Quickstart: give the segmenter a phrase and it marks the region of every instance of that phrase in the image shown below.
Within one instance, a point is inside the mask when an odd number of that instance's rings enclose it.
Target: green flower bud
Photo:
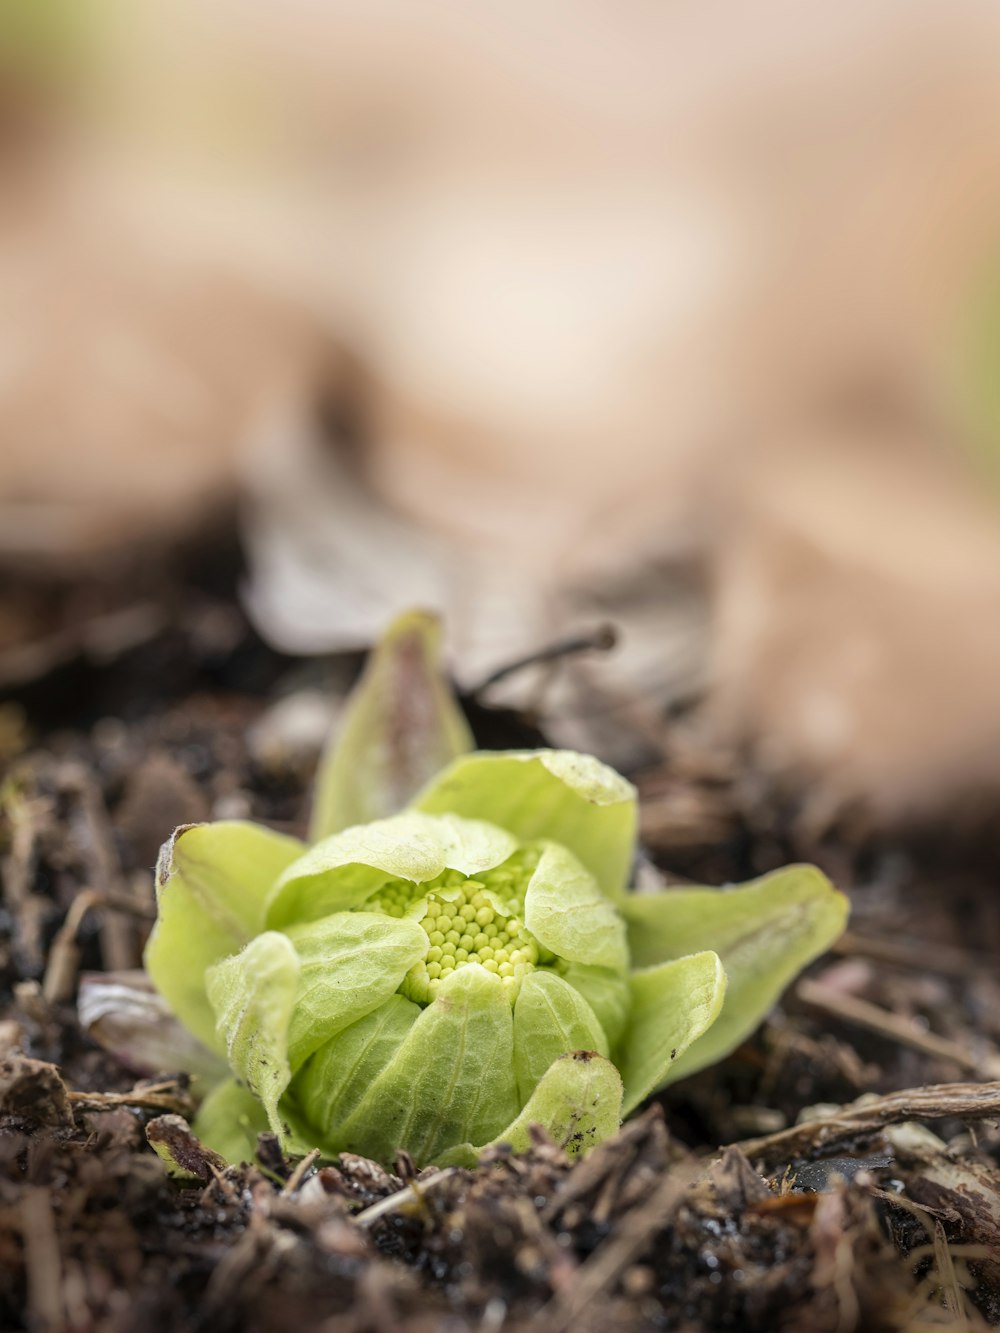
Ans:
[[[409,969],[399,992],[421,1005],[431,1002],[448,976],[463,966],[479,964],[491,974],[499,976],[512,1007],[524,977],[539,964],[539,947],[515,912],[517,905],[501,904],[489,891],[499,876],[505,890],[514,887],[503,870],[483,873],[479,879],[466,878],[449,871],[436,882],[423,887],[431,892],[425,893],[404,881],[388,886],[365,905],[370,910],[384,911],[387,915],[400,917],[414,912],[427,937],[428,948],[423,958]],[[521,900],[531,871],[527,867],[538,855],[520,854],[518,869],[522,869]]]
[[[225,1059],[233,1076],[208,1094],[195,1129],[208,1145],[229,1158],[246,1155],[249,1137],[265,1123],[291,1148],[358,1152],[386,1162],[403,1148],[418,1162],[471,1162],[484,1145],[499,1141],[526,1148],[533,1123],[574,1152],[613,1134],[621,1117],[673,1078],[719,1058],[747,1036],[798,970],[837,938],[847,904],[816,869],[795,866],[730,892],[696,889],[626,895],[637,825],[633,786],[594,758],[565,751],[474,753],[455,758],[419,792],[429,754],[445,759],[463,749],[463,726],[438,668],[436,626],[411,614],[386,636],[349,711],[345,744],[324,762],[311,847],[247,823],[183,826],[164,846],[157,872],[158,916],[144,958],[151,979],[179,1022],[206,1047],[200,1069]],[[416,733],[399,732],[412,712],[421,718]],[[411,801],[404,812],[376,818],[397,807],[403,790]]]
[[[588,814],[603,816],[604,840],[632,842],[633,792],[618,776],[582,756],[541,752],[521,755],[475,755],[453,764],[407,813],[335,833],[310,849],[251,825],[217,824],[178,830],[161,858],[158,921],[146,953],[149,973],[180,1019],[220,1055],[287,1143],[361,1153],[387,1161],[402,1147],[418,1161],[468,1161],[490,1141],[528,1142],[528,1126],[536,1120],[571,1148],[585,1148],[614,1129],[620,1117],[681,1070],[717,1058],[744,1038],[794,973],[834,937],[844,921],[843,900],[816,870],[798,866],[736,891],[675,890],[611,900],[594,874],[626,859],[589,837]],[[218,1110],[235,1102],[213,1095],[201,1130],[222,1153],[236,1150]],[[450,789],[462,807],[467,771],[485,818],[429,812]],[[531,801],[522,807],[511,799],[510,766],[518,765]],[[532,806],[543,797],[548,820],[564,840],[549,839]],[[485,776],[492,763],[499,779],[491,802]]]

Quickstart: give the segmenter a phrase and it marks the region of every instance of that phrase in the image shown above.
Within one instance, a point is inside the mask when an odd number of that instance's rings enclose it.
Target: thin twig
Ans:
[[[363,1227],[371,1226],[375,1221],[409,1203],[419,1203],[423,1195],[457,1173],[458,1167],[448,1167],[426,1177],[422,1180],[413,1182],[402,1189],[371,1205],[355,1215],[353,1219],[356,1224]]]
[[[910,1019],[855,996],[843,994],[808,978],[804,978],[797,984],[796,995],[805,1003],[824,1012],[933,1057],[947,1060],[970,1073],[982,1073],[1000,1079],[1000,1057],[993,1052],[978,1056],[963,1045],[942,1036],[923,1030]]]
[[[63,1271],[59,1243],[49,1191],[39,1186],[25,1190],[21,1204],[21,1228],[24,1246],[27,1281],[27,1303],[29,1322],[48,1333],[59,1333],[66,1325],[66,1314],[63,1302]]]
[[[504,665],[496,669],[468,692],[473,697],[477,697],[501,681],[527,668],[552,662],[570,656],[592,651],[607,652],[617,644],[617,633],[611,624],[602,624],[590,632],[564,638]]]
[[[958,1280],[953,1259],[944,1228],[940,1220],[933,1219],[933,1238],[935,1258],[941,1286],[941,1293],[944,1307],[967,1327],[965,1295]]]
[[[0,792],[0,813],[4,814],[10,830],[9,852],[0,859],[6,901],[13,915],[14,935],[19,950],[32,971],[41,964],[43,956],[43,924],[42,899],[31,890],[38,844],[46,823],[52,816],[52,803],[47,798],[23,796],[13,784],[5,785]]]
[[[657,1235],[671,1221],[689,1188],[703,1169],[703,1165],[691,1163],[676,1168],[663,1178],[644,1204],[625,1216],[611,1238],[601,1245],[580,1269],[571,1286],[554,1297],[537,1317],[538,1326],[550,1333],[563,1333],[573,1326],[587,1308],[603,1293],[609,1293],[626,1269],[648,1249]]]
[[[876,1098],[864,1098],[835,1112],[766,1136],[740,1141],[737,1145],[749,1159],[777,1165],[799,1158],[825,1155],[873,1137],[889,1125],[912,1120],[938,1120],[952,1117],[968,1120],[1000,1118],[1000,1081],[984,1083],[957,1083],[924,1086],[900,1091]]]
[[[867,935],[859,932],[847,931],[831,948],[831,952],[842,955],[865,958],[912,970],[942,975],[968,976],[971,970],[991,971],[995,963],[994,958],[984,951],[965,950],[927,940]]]
[[[294,1195],[301,1185],[305,1177],[321,1154],[321,1149],[315,1148],[299,1160],[281,1191],[282,1197],[288,1197]]]
[[[132,896],[131,889],[123,874],[102,793],[86,769],[74,762],[63,767],[61,775],[63,788],[75,796],[81,824],[81,840],[91,883],[118,900],[127,900]],[[128,916],[112,908],[103,914],[100,924],[101,953],[105,971],[120,971],[136,966],[139,952],[134,923]]]
[[[108,909],[116,913],[126,913],[145,922],[155,920],[155,909],[133,899],[111,892],[102,892],[92,889],[84,889],[74,896],[62,925],[57,932],[49,949],[42,989],[44,997],[49,1004],[68,1000],[73,994],[77,981],[80,959],[78,936],[87,913],[92,910]]]
[[[91,1112],[101,1112],[115,1109],[123,1106],[179,1114],[186,1117],[190,1115],[194,1108],[190,1097],[178,1090],[178,1085],[172,1081],[135,1089],[125,1093],[108,1093],[69,1091],[68,1098],[75,1108]]]
[[[100,903],[100,895],[92,889],[85,889],[77,894],[71,903],[64,921],[54,937],[48,954],[42,987],[43,998],[50,1004],[68,1000],[73,994],[79,969],[80,951],[77,941],[77,936],[86,914]]]

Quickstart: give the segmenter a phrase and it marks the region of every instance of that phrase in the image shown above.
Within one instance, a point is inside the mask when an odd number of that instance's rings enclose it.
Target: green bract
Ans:
[[[411,652],[410,670],[436,684],[431,699],[444,752],[459,748],[454,707],[434,676],[436,642],[413,616],[394,630],[377,654],[345,725],[367,786],[351,793],[349,754],[326,768],[318,839],[311,847],[252,824],[232,822],[181,827],[164,847],[158,868],[158,919],[145,954],[149,975],[183,1024],[229,1066],[232,1076],[206,1096],[196,1128],[205,1142],[231,1159],[246,1156],[257,1130],[269,1127],[291,1146],[356,1152],[387,1162],[402,1148],[418,1162],[470,1162],[484,1146],[500,1140],[524,1148],[535,1122],[574,1152],[613,1134],[622,1116],[674,1077],[717,1059],[750,1033],[793,975],[838,935],[846,917],[846,902],[815,869],[797,866],[730,892],[697,889],[626,895],[636,830],[636,796],[631,784],[593,758],[563,751],[467,754],[454,759],[420,791],[421,765],[410,755],[406,811],[338,828],[347,813],[383,812],[389,799],[371,757],[394,731],[386,652]]]

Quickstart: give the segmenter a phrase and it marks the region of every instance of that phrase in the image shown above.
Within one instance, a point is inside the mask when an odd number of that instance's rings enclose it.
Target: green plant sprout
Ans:
[[[232,1161],[247,1156],[255,1132],[270,1127],[290,1150],[353,1151],[387,1163],[402,1148],[418,1163],[471,1164],[485,1146],[502,1141],[523,1149],[536,1123],[571,1152],[583,1151],[616,1132],[621,1119],[657,1089],[724,1056],[752,1031],[798,971],[835,941],[846,921],[847,900],[812,866],[792,866],[733,890],[691,888],[626,893],[636,840],[636,792],[628,781],[592,757],[566,751],[469,752],[469,732],[439,666],[439,628],[431,617],[412,612],[396,622],[376,649],[348,707],[338,744],[322,761],[310,845],[250,823],[222,822],[180,827],[162,849],[157,873],[158,917],[144,956],[148,974],[178,1020],[229,1069],[205,1097],[194,1128],[203,1142]]]

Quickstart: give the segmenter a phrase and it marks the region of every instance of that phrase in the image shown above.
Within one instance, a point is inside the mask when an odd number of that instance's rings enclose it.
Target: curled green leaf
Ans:
[[[671,1082],[719,1060],[746,1038],[758,1025],[794,976],[840,937],[846,923],[849,903],[816,867],[795,864],[734,889],[669,889],[653,894],[634,895],[625,905],[633,960],[640,966],[712,946],[720,956],[728,978],[727,1000],[717,1022],[670,1069],[665,1081]]]
[[[595,877],[602,891],[614,901],[622,896],[634,854],[636,827],[636,794],[633,785],[593,757],[566,751],[543,750],[495,753],[477,752],[455,760],[416,797],[415,806],[431,814],[448,812],[486,820],[508,830],[522,841],[545,839],[565,846]]]
[[[267,924],[274,928],[314,920],[360,906],[388,882],[397,879],[424,884],[451,868],[467,875],[491,869],[509,857],[518,845],[510,833],[480,820],[408,812],[397,816],[346,830],[319,843],[287,867],[274,885],[266,906]]]
[[[522,1102],[527,1102],[551,1065],[560,1056],[579,1050],[595,1051],[603,1056],[608,1056],[608,1041],[593,1011],[581,994],[556,973],[539,970],[529,975],[522,985],[514,1007],[514,1062],[518,1094]]]
[[[232,820],[210,824],[188,825],[178,828],[161,850],[156,872],[157,918],[145,951],[145,967],[156,987],[185,1026],[210,1050],[220,1051],[213,1012],[205,994],[204,975],[208,967],[241,948],[264,929],[265,902],[280,874],[303,853],[303,843],[257,825]]]
[[[610,1061],[591,1051],[577,1051],[558,1058],[550,1067],[517,1117],[490,1142],[475,1146],[469,1142],[452,1148],[439,1157],[440,1164],[473,1166],[486,1148],[498,1144],[507,1144],[513,1151],[524,1152],[531,1146],[531,1129],[535,1124],[545,1130],[555,1143],[574,1156],[581,1155],[597,1144],[613,1136],[621,1123],[622,1081],[617,1069]]]
[[[389,1162],[397,1149],[404,1146],[419,1165],[437,1159],[451,1144],[489,1140],[517,1113],[518,1103],[513,1068],[513,1028],[511,1007],[499,979],[475,964],[454,973],[449,982],[413,1023],[394,1057],[374,1081],[355,1110],[334,1129],[338,1145]]]
[[[721,1012],[726,991],[726,976],[719,958],[714,952],[707,951],[634,972],[630,978],[632,1006],[628,1028],[619,1057],[624,1087],[623,1113],[628,1114],[648,1095],[665,1082],[673,1065],[693,1043],[712,1027]]]
[[[615,1053],[627,1028],[631,1012],[631,994],[627,976],[609,969],[565,962],[559,965],[559,974],[585,999],[595,1015],[606,1037],[611,1053]]]
[[[307,1122],[317,1126],[329,1126],[322,1146],[334,1153],[342,1146],[338,1140],[337,1127],[345,1124],[354,1116],[376,1079],[390,1064],[421,1013],[419,1005],[396,993],[377,1008],[330,1039],[313,1055],[295,1082],[293,1093]]]
[[[330,1038],[388,1000],[396,992],[411,967],[425,954],[428,939],[419,925],[410,919],[397,920],[366,912],[342,912],[316,922],[289,928],[288,934],[301,965],[287,1040],[289,1064],[294,1071]]]
[[[279,1102],[291,1079],[288,1036],[298,985],[301,964],[289,938],[276,932],[267,932],[256,937],[243,951],[212,966],[205,975],[206,992],[216,1014],[219,1033],[224,1036],[229,1066],[265,1108],[272,1131],[281,1134],[283,1127],[278,1111]]]
[[[623,921],[613,905],[602,895],[594,878],[567,849],[557,844],[548,844],[528,884],[525,897],[525,924],[541,945],[565,960],[624,972],[628,963],[628,954]]]

